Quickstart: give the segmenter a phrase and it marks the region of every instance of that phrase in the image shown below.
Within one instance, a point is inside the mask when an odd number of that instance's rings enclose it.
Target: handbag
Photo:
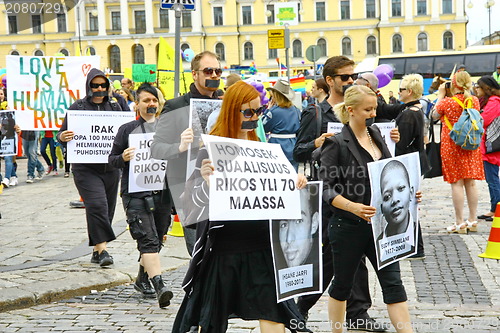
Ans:
[[[486,153],[491,153],[500,151],[500,116],[494,119],[487,128],[486,130],[485,139],[485,143]]]
[[[426,146],[426,152],[427,158],[431,167],[431,168],[424,176],[424,178],[433,178],[437,177],[442,176],[442,164],[440,150],[440,142],[435,142],[434,125],[431,124],[429,131],[429,136],[430,142]]]

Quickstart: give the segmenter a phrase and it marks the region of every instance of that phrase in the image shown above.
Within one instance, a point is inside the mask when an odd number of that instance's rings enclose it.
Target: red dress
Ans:
[[[449,136],[450,132],[444,120],[444,115],[446,115],[452,126],[457,122],[463,110],[461,106],[451,98],[447,97],[440,101],[436,107],[437,112],[441,115],[442,128],[441,137],[441,148],[442,168],[444,181],[450,183],[454,183],[461,179],[470,179],[483,180],[485,179],[481,153],[480,149],[472,150],[467,150],[463,149],[454,143]],[[480,105],[477,97],[472,96],[474,108],[480,111]],[[464,94],[457,94],[455,97],[464,102]]]

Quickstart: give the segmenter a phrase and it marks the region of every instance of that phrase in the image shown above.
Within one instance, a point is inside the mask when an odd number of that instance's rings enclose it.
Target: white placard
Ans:
[[[148,133],[138,133],[129,135],[129,147],[135,147],[134,158],[130,160],[129,175],[129,185],[128,192],[131,193],[160,190],[164,188],[165,175],[167,166],[167,161],[159,160],[151,158],[150,147],[154,136],[154,132]]]
[[[71,110],[67,112],[67,118],[68,130],[74,131],[74,139],[67,143],[67,155],[68,163],[108,163],[108,157],[111,151],[115,136],[120,126],[128,122],[135,120],[135,114],[127,111],[77,111]]]
[[[344,126],[344,124],[337,122],[328,122],[327,127],[327,133],[331,133],[336,134],[340,133],[342,129]]]
[[[390,134],[391,130],[395,128],[396,124],[395,122],[386,122],[382,123],[375,123],[376,126],[380,129],[382,137],[384,140],[389,150],[389,151],[393,157],[395,156],[395,152],[396,142],[391,139]]]
[[[8,96],[9,106],[17,111],[17,122],[23,130],[58,130],[62,125],[66,111],[73,102],[86,96],[86,82],[88,73],[91,69],[100,67],[100,56],[76,56],[72,57],[56,56],[39,57],[35,56],[6,56],[8,84]]]
[[[300,200],[300,193],[296,189],[297,174],[283,152],[279,144],[233,139],[202,134],[202,138],[207,148],[210,159],[215,169],[214,174],[210,178],[210,188],[209,217],[211,221],[244,220],[291,219],[301,219]]]
[[[0,111],[0,156],[12,156],[17,155],[18,140],[18,136],[15,130],[16,118],[15,111],[12,110],[8,111]]]

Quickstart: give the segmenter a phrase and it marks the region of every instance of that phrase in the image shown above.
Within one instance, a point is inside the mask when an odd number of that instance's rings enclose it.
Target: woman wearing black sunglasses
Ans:
[[[178,333],[192,331],[193,326],[201,328],[201,332],[226,332],[229,316],[250,320],[259,320],[261,333],[284,332],[286,327],[306,327],[293,300],[276,303],[276,288],[273,269],[268,220],[244,221],[234,219],[236,221],[210,221],[206,219],[197,224],[197,240],[189,269],[183,284],[186,294],[174,324],[173,332]],[[256,89],[243,81],[239,81],[228,88],[224,98],[220,114],[210,134],[223,137],[246,140],[259,141],[255,131],[260,111],[260,96]],[[207,152],[203,147],[198,156],[195,171],[191,179],[193,179],[191,197],[194,204],[208,211],[209,176],[213,173],[214,169]],[[307,180],[300,174],[297,184],[298,189],[305,187]]]
[[[269,108],[264,114],[262,120],[266,133],[270,133],[268,143],[276,143],[280,144],[286,156],[295,169],[298,170],[298,163],[293,158],[293,150],[297,141],[296,134],[300,126],[300,117],[301,113],[299,109],[293,105],[293,100],[295,93],[288,81],[282,80],[278,80],[274,86],[269,88],[272,99],[268,106]]]

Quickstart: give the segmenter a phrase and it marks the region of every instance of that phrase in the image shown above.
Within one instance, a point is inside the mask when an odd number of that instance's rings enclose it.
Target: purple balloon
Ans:
[[[381,73],[378,75],[376,75],[379,81],[378,89],[384,87],[390,83],[392,78],[386,73]]]
[[[381,64],[383,65],[379,65],[372,73],[378,77],[379,77],[379,75],[383,76],[383,74],[386,74],[392,79],[394,75],[394,70],[392,66],[388,64]]]
[[[6,75],[2,77],[2,84],[6,89],[7,85],[7,75]]]

